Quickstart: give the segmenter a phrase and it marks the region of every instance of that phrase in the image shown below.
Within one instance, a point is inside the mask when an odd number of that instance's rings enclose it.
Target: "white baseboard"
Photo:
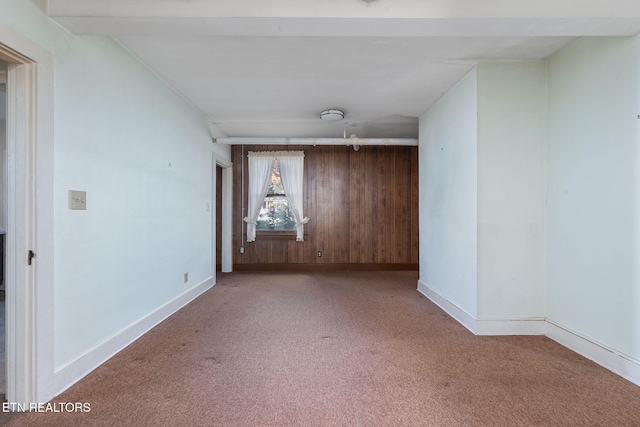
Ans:
[[[473,333],[476,334],[476,318],[464,310],[448,300],[437,292],[429,287],[427,284],[420,280],[418,282],[418,291],[437,305]]]
[[[544,335],[545,322],[545,318],[526,318],[506,319],[480,318],[476,320],[477,327],[476,330],[476,335],[488,335],[492,336],[503,335]]]
[[[472,332],[477,335],[543,335],[574,351],[635,384],[640,386],[640,361],[634,359],[554,322],[546,318],[501,319],[497,318],[477,318],[471,315],[429,287],[419,279],[418,284],[418,291],[428,298]]]
[[[210,277],[165,304],[105,341],[69,363],[55,372],[54,377],[55,395],[59,394],[71,386],[154,327],[214,285],[213,278]]]
[[[576,352],[639,386],[640,386],[640,361],[637,360],[608,347],[552,321],[547,319],[545,323],[545,336]]]

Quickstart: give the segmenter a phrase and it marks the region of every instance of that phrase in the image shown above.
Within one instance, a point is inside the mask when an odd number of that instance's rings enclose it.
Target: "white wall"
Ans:
[[[548,290],[547,313],[549,319],[592,340],[640,361],[640,152],[639,148],[640,80],[640,37],[581,39],[549,60],[549,127],[547,237]]]
[[[7,193],[6,186],[7,188],[6,175],[6,158],[7,154],[6,133],[6,85],[3,83],[0,84],[0,200],[2,204],[0,211],[0,226],[6,230],[7,207],[5,198]],[[5,65],[0,60],[0,70],[4,69]]]
[[[33,3],[16,0],[0,0],[0,22],[31,39],[52,53],[55,58],[55,168],[54,176],[55,280],[55,323],[54,327],[55,367],[61,369],[210,277],[212,270],[211,241],[212,213],[205,210],[206,203],[212,203],[212,151],[216,150],[221,158],[231,160],[228,147],[212,144],[210,123],[177,93],[115,42],[106,37],[75,37],[51,22]],[[73,211],[68,209],[68,190],[87,190],[87,211]],[[183,284],[184,272],[189,272],[189,283]]]
[[[546,334],[638,384],[640,375],[640,133],[640,36],[633,38],[582,38],[546,62],[495,62],[478,64],[472,86],[470,75],[421,118],[420,126],[420,210],[421,256],[419,289],[477,334],[524,333]],[[468,236],[477,219],[477,261],[461,242],[460,233]],[[461,164],[477,159],[477,188],[454,185],[474,180],[465,173],[474,167]],[[472,141],[477,130],[477,141],[449,158],[446,150],[461,139]],[[477,87],[477,128],[466,128],[474,119],[463,119],[474,109],[473,88]],[[477,196],[477,216],[458,217],[475,211],[467,203]],[[477,281],[469,274],[464,282],[459,274],[477,270]]]
[[[419,143],[420,185],[419,189],[420,235],[420,282],[471,316],[477,316],[476,284],[477,224],[477,92],[476,73],[474,69],[431,109],[420,118]]]
[[[6,84],[2,83],[0,85],[0,205],[0,226],[3,230],[3,233],[6,232],[7,224],[7,188],[6,165],[7,152],[6,135]],[[5,286],[4,275],[0,279],[0,290],[5,290]],[[1,60],[0,63],[0,70],[4,70],[6,66]],[[3,256],[0,260],[0,263],[4,263],[4,247],[3,249]],[[5,235],[3,234],[2,239],[4,240]],[[0,346],[4,346],[4,344],[0,344]],[[4,380],[0,379],[0,383]]]
[[[477,280],[478,318],[497,320],[544,318],[544,151],[546,136],[546,61],[520,62],[480,62],[477,67],[478,109],[478,208],[477,215],[478,227]]]

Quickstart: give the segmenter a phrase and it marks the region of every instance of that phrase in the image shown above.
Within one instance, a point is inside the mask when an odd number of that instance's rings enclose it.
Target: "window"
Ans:
[[[271,169],[270,178],[266,197],[265,197],[256,221],[256,231],[296,231],[296,222],[293,214],[289,208],[286,194],[282,182],[280,168],[278,159],[274,159]]]
[[[304,242],[304,226],[310,219],[303,214],[303,183],[304,153],[299,151],[255,152],[249,151],[248,156],[249,185],[247,198],[248,204],[247,216],[243,219],[246,223],[246,242],[255,242],[256,230],[296,230],[296,241]]]

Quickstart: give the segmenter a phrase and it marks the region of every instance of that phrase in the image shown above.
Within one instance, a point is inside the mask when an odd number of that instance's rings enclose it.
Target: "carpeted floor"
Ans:
[[[236,273],[220,275],[214,288],[165,321],[61,395],[54,402],[89,402],[91,412],[0,414],[0,422],[12,426],[550,426],[640,426],[640,388],[544,337],[476,337],[416,291],[417,272],[335,272],[327,273]]]

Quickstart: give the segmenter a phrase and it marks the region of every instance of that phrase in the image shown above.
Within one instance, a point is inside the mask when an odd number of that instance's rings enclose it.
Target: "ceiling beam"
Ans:
[[[213,138],[213,142],[232,145],[324,145],[356,145],[360,146],[373,145],[398,146],[418,146],[418,140],[405,138],[306,138],[262,137],[221,137],[217,138]]]
[[[165,35],[170,36],[210,36],[311,37],[493,37],[508,36],[524,37],[545,36],[632,36],[640,33],[640,18],[583,18],[570,20],[562,18],[530,19],[487,19],[369,18],[345,18],[339,19],[317,18],[285,18],[155,17],[115,17],[93,16],[87,17],[65,16],[53,16],[55,20],[76,35],[141,36]]]
[[[193,35],[226,36],[394,36],[398,37],[513,36],[629,36],[640,33],[640,1],[620,0],[471,0],[467,1],[439,0],[322,0],[209,0],[48,0],[48,15],[76,34],[99,35]]]
[[[640,2],[627,0],[469,0],[465,1],[441,0],[355,0],[351,1],[339,0],[259,0],[135,0],[48,0],[49,16],[102,17],[120,18],[125,17],[225,17],[318,18],[413,18],[440,19],[537,19],[556,18],[569,19],[602,17],[611,18],[640,18]]]

